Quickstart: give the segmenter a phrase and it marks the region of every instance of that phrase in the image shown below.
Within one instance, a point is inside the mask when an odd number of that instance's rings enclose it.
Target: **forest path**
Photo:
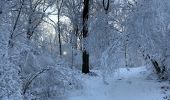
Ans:
[[[128,71],[126,68],[122,68],[116,71],[116,72],[114,75],[114,77],[110,78],[107,79],[108,84],[106,86],[102,80],[100,73],[99,76],[82,75],[81,79],[79,79],[83,81],[84,88],[82,90],[76,91],[70,94],[69,99],[70,100],[166,100],[162,98],[164,97],[164,95],[162,89],[161,91],[161,87],[165,85],[167,83],[159,82],[154,77],[154,76],[148,74],[151,74],[147,71],[146,67],[138,67],[136,68],[130,68]]]

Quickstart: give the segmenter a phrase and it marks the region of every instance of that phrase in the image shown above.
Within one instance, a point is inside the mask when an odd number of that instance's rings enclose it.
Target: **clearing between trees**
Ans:
[[[148,72],[146,67],[144,66],[140,67],[132,68],[129,69],[123,68],[118,69],[112,76],[113,77],[107,78],[107,80],[108,84],[104,84],[101,73],[97,71],[94,72],[98,74],[98,76],[82,75],[80,78],[80,80],[82,80],[84,87],[82,90],[72,92],[69,97],[69,100],[168,100],[166,96],[165,98],[165,91],[161,89],[164,87],[165,83],[166,82],[159,82],[156,77],[149,72]]]

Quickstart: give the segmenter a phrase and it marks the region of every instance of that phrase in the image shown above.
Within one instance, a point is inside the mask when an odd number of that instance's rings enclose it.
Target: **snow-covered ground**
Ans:
[[[116,71],[113,77],[107,79],[107,82],[110,83],[106,85],[102,80],[100,73],[95,72],[100,75],[96,76],[84,75],[82,75],[80,80],[84,81],[83,82],[84,87],[82,90],[72,91],[69,96],[69,100],[166,100],[162,98],[166,95],[162,93],[161,86],[163,86],[164,83],[159,82],[151,76],[148,75],[150,74],[147,70],[147,68],[143,67],[138,67],[136,68],[132,68],[128,70],[126,68],[122,68]]]

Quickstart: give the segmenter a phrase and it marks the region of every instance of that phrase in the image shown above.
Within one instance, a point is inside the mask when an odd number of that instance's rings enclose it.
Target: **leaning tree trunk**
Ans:
[[[85,74],[89,73],[89,54],[87,50],[87,39],[86,38],[88,34],[88,26],[87,21],[88,23],[89,9],[89,0],[84,0],[84,4],[83,15],[83,54],[82,58],[83,60],[82,69],[82,73],[86,73]]]

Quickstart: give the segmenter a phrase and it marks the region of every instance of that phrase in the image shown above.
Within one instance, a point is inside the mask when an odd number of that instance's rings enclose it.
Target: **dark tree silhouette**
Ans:
[[[86,73],[85,74],[89,73],[89,54],[87,50],[87,40],[85,38],[87,37],[88,33],[88,25],[87,25],[89,14],[89,0],[84,0],[84,4],[83,15],[83,40],[84,38],[83,47],[83,55],[82,59],[83,59],[82,69],[82,73]]]

